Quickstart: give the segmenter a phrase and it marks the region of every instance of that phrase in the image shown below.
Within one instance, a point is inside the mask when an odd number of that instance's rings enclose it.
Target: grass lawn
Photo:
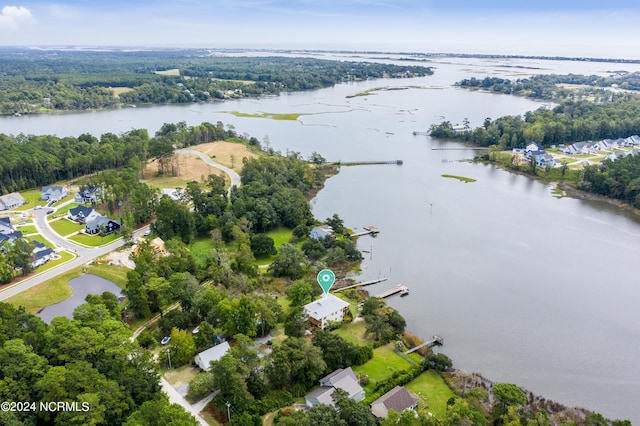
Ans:
[[[16,230],[22,232],[23,235],[33,234],[38,232],[35,226],[33,225],[27,225],[23,226],[20,226],[16,227]]]
[[[166,371],[164,375],[165,379],[174,387],[178,387],[183,385],[188,384],[191,379],[198,374],[199,370],[189,364],[188,364],[181,367],[172,369]]]
[[[46,246],[50,248],[52,247],[52,244],[47,240],[40,234],[35,234],[28,236],[25,238],[29,241],[38,241],[42,243]]]
[[[71,296],[73,292],[71,288],[68,284],[70,280],[79,276],[84,272],[100,276],[113,282],[122,288],[126,283],[126,273],[128,269],[124,267],[105,265],[91,265],[76,268],[18,294],[6,300],[9,303],[19,306],[24,306],[27,311],[34,314],[42,308],[64,301]],[[64,252],[60,252],[61,259],[51,261],[39,268],[38,272],[44,271],[73,258],[74,255]]]
[[[115,232],[110,234],[103,237],[96,235],[95,236],[84,234],[78,234],[71,237],[68,239],[70,240],[86,246],[95,247],[101,246],[110,243],[121,237],[120,236],[119,233]]]
[[[427,411],[431,412],[438,418],[442,418],[446,412],[447,400],[455,395],[451,389],[446,384],[441,376],[437,373],[433,371],[427,371],[422,374],[405,386],[411,392],[420,398],[423,403],[418,406],[428,406]]]
[[[34,190],[23,191],[19,191],[20,195],[25,199],[26,204],[22,206],[18,207],[12,210],[21,211],[29,210],[38,205],[45,205],[46,201],[40,200],[41,194],[41,190],[32,189]]]
[[[70,209],[75,208],[83,204],[73,202],[66,205],[56,210],[52,215],[52,217],[56,217],[67,216]]]
[[[333,332],[339,335],[348,341],[355,344],[362,345],[372,344],[373,340],[369,337],[365,337],[366,325],[365,321],[358,321],[345,324],[342,324],[340,328],[334,331]]]
[[[194,240],[190,247],[193,256],[198,266],[203,267],[211,255],[211,253],[214,248],[214,243],[212,239],[207,237],[202,237]]]
[[[82,274],[82,267],[78,267],[45,282],[20,293],[6,300],[6,302],[14,304],[16,306],[24,306],[28,312],[34,314],[38,311],[43,308],[63,301],[70,297],[73,293],[72,288],[68,285],[68,281]]]
[[[93,264],[85,267],[86,273],[96,275],[113,282],[121,288],[125,288],[127,281],[127,272],[131,270],[128,267],[112,265],[104,264]]]
[[[369,375],[370,383],[364,387],[368,395],[372,392],[377,382],[384,380],[392,376],[394,372],[407,370],[413,365],[397,353],[394,350],[390,344],[374,349],[373,358],[363,365],[354,367],[353,370],[359,376]]]
[[[61,236],[65,236],[70,234],[75,233],[86,227],[82,224],[80,224],[72,221],[65,218],[62,218],[57,220],[51,221],[49,224],[53,230]]]
[[[279,250],[280,245],[284,243],[288,243],[292,237],[293,231],[285,227],[280,227],[276,229],[268,232],[267,231],[266,235],[273,239],[276,250]],[[272,255],[274,256],[260,257],[256,259],[256,265],[261,266],[270,265],[275,259],[276,255]]]
[[[42,272],[53,268],[57,266],[75,258],[75,255],[62,250],[59,254],[60,258],[48,262],[37,269],[37,272]]]

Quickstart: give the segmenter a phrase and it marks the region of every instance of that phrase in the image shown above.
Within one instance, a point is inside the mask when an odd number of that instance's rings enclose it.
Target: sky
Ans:
[[[16,0],[12,4],[0,1],[0,46],[69,46],[196,47],[229,48],[364,50],[403,52],[438,52],[606,57],[640,59],[640,32],[636,29],[640,18],[640,1],[548,0],[525,1],[513,0],[265,0],[57,0]]]

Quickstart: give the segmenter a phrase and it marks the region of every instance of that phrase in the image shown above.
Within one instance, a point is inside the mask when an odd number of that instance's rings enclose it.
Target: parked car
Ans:
[[[143,236],[149,236],[151,232],[150,228],[149,230],[148,228],[145,232],[144,230]]]
[[[171,338],[169,336],[165,336],[161,341],[161,345],[165,345],[168,344]]]

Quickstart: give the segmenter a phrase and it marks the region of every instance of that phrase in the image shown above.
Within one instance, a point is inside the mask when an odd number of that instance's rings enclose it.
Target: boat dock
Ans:
[[[364,231],[357,233],[351,234],[350,237],[357,237],[371,234],[374,235],[380,233],[379,229],[375,226],[365,226],[363,227]]]
[[[357,161],[343,162],[341,161],[329,163],[330,164],[338,166],[344,166],[367,165],[402,165],[404,160],[386,160],[384,161]]]
[[[385,277],[377,279],[358,283],[344,287],[339,288],[334,290],[334,292],[336,292],[348,289],[362,286],[366,286],[379,283],[380,282],[386,281],[388,279]]]
[[[442,346],[444,341],[443,337],[442,337],[438,335],[434,335],[432,339],[404,352],[405,355],[409,354],[418,350],[423,347],[427,346],[428,347],[438,346]]]
[[[397,286],[391,289],[387,290],[375,295],[374,297],[379,298],[386,298],[399,293],[402,295],[408,295],[409,291],[408,287],[402,284],[398,284]]]

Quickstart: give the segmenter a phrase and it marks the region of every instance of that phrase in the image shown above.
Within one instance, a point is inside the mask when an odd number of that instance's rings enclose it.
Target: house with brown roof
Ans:
[[[399,413],[407,409],[415,409],[419,401],[419,398],[407,390],[402,386],[397,386],[386,393],[371,404],[371,410],[375,417],[387,419],[389,410],[395,411]]]

